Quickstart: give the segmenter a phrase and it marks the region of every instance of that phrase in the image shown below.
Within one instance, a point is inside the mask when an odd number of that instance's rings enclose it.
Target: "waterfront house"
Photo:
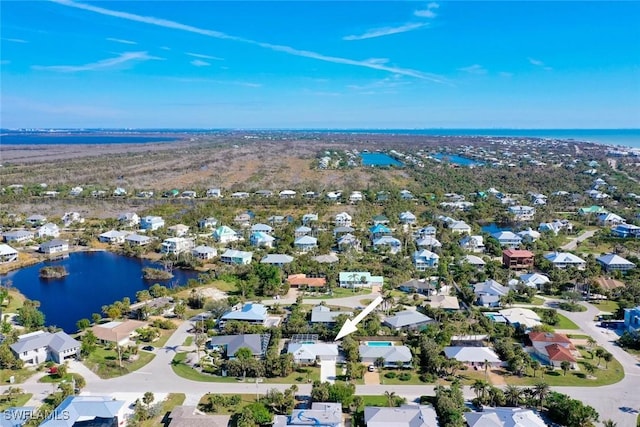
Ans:
[[[250,236],[250,244],[253,246],[259,247],[272,248],[274,243],[275,239],[274,237],[266,233],[262,232],[253,232]]]
[[[412,356],[411,351],[408,346],[400,345],[394,345],[385,341],[384,345],[376,345],[376,342],[368,342],[370,343],[360,345],[359,350],[360,358],[363,363],[370,364],[375,363],[378,358],[382,358],[384,366],[396,368],[400,365],[404,367],[411,367]]]
[[[135,234],[130,234],[125,237],[125,242],[134,247],[139,246],[145,246],[151,243],[152,240],[153,239],[147,236]]]
[[[140,229],[154,231],[165,226],[165,222],[163,218],[158,216],[145,216],[140,219]]]
[[[351,227],[352,225],[352,216],[345,212],[340,212],[342,213],[338,213],[335,217],[335,223],[336,227]]]
[[[474,284],[473,286],[477,304],[483,307],[496,307],[500,306],[500,298],[508,293],[509,289],[492,279],[488,279],[487,281]]]
[[[227,249],[221,256],[220,261],[226,264],[243,265],[247,265],[251,263],[253,252],[248,252],[230,249]]]
[[[337,239],[337,245],[338,251],[343,252],[350,250],[354,250],[358,251],[361,250],[361,241],[352,234],[348,233],[341,236]]]
[[[403,405],[399,407],[382,407],[366,406],[364,409],[364,425],[368,427],[438,427],[437,415],[433,407],[424,405]]]
[[[465,250],[470,251],[476,253],[482,253],[485,249],[484,240],[483,236],[479,235],[465,235],[459,242],[460,246]]]
[[[391,236],[383,236],[373,240],[372,244],[374,249],[379,250],[382,248],[388,248],[389,254],[397,254],[402,248],[402,244],[400,240]]]
[[[273,420],[272,427],[308,426],[313,425],[320,427],[343,427],[343,421],[342,404],[338,403],[312,402],[310,409],[294,409],[290,415],[276,415]]]
[[[338,348],[338,344],[330,343],[306,342],[298,342],[290,341],[287,349],[287,353],[293,354],[294,362],[300,364],[314,364],[320,361],[336,361],[339,355]]]
[[[200,219],[198,222],[198,227],[202,229],[211,229],[216,228],[218,224],[218,220],[216,218],[212,217],[208,217],[206,218]]]
[[[517,328],[517,327],[521,326],[526,329],[530,329],[540,325],[542,325],[541,319],[537,313],[529,309],[517,307],[513,308],[505,309],[499,311],[500,316],[505,319],[507,323]]]
[[[74,358],[79,354],[81,343],[71,337],[63,331],[53,333],[42,331],[37,331],[19,336],[17,341],[9,346],[11,350],[17,358],[21,360],[27,365],[37,365],[48,361],[52,361],[58,364],[62,363],[68,359]]]
[[[321,305],[317,305],[312,308],[311,313],[311,318],[310,320],[311,324],[323,324],[327,326],[331,326],[335,324],[337,316],[344,315],[351,316],[353,312],[332,311],[329,307]]]
[[[294,247],[299,251],[305,253],[313,250],[317,248],[317,239],[314,237],[305,235],[300,237],[296,238],[294,242]]]
[[[339,286],[345,288],[369,288],[372,286],[382,286],[384,281],[383,277],[379,276],[373,276],[368,272],[339,272]]]
[[[239,309],[235,307],[223,315],[220,320],[220,327],[224,327],[224,322],[231,321],[241,321],[256,325],[264,326],[267,319],[267,308],[263,304],[253,303],[246,303]]]
[[[126,414],[127,411],[126,402],[122,400],[116,400],[112,396],[80,395],[72,395],[65,398],[41,424],[40,427],[105,426],[117,426],[124,425],[127,419]]]
[[[0,263],[7,263],[14,262],[18,260],[18,251],[6,244],[0,244]]]
[[[463,412],[467,427],[544,427],[548,425],[534,410],[517,407],[483,407],[480,412]]]
[[[417,271],[425,271],[432,268],[437,268],[439,261],[440,256],[426,249],[422,249],[414,252],[413,257],[413,262],[415,267]]]
[[[634,263],[616,254],[610,253],[596,257],[596,262],[601,265],[604,270],[609,273],[613,271],[620,271],[624,272],[632,269],[636,267]]]
[[[236,241],[240,238],[237,232],[227,226],[220,226],[212,233],[213,237],[217,242],[222,243],[227,243]]]
[[[259,223],[251,226],[250,231],[253,233],[258,232],[266,234],[270,234],[269,235],[273,233],[273,228],[270,226],[266,224]]]
[[[30,231],[24,230],[18,230],[16,231],[10,231],[3,233],[3,238],[6,243],[24,243],[30,241],[34,239],[34,233]]]
[[[290,288],[306,289],[313,288],[313,290],[323,289],[326,287],[327,283],[326,277],[309,277],[305,274],[292,274],[287,277],[287,281],[289,284]]]
[[[528,229],[518,232],[517,235],[521,237],[522,241],[522,242],[531,243],[537,241],[541,236],[540,232],[533,230],[530,226]]]
[[[47,220],[47,217],[39,214],[35,214],[26,218],[26,223],[32,226],[36,226],[44,224]]]
[[[35,234],[37,238],[42,238],[51,237],[56,238],[60,236],[60,230],[57,224],[51,223],[46,223],[37,229]]]
[[[453,222],[448,224],[448,228],[450,229],[451,233],[458,234],[463,234],[465,233],[470,234],[471,232],[471,228],[466,222],[462,221],[455,221]]]
[[[626,238],[630,237],[635,238],[640,238],[640,227],[632,224],[623,223],[617,225],[613,228],[611,230],[612,235],[616,237]]]
[[[180,237],[172,237],[166,239],[162,242],[160,252],[167,255],[177,255],[183,253],[189,252],[193,249],[195,245],[193,240],[188,238]]]
[[[120,346],[125,346],[136,341],[134,338],[137,334],[136,330],[140,328],[147,327],[147,323],[136,320],[126,320],[124,321],[112,321],[105,323],[92,326],[91,329],[99,342],[116,344]]]
[[[406,211],[399,214],[399,219],[400,223],[404,224],[411,225],[415,224],[417,220],[416,216],[411,212],[410,211]]]
[[[213,336],[207,344],[207,348],[222,352],[227,359],[234,359],[238,350],[242,348],[246,348],[250,350],[252,354],[256,359],[260,359],[265,356],[271,335],[269,334],[241,334],[237,335],[227,335]]]
[[[522,238],[516,234],[510,231],[501,231],[493,234],[491,236],[497,240],[502,247],[517,248],[521,245]]]
[[[117,219],[121,226],[126,227],[132,227],[137,226],[140,222],[140,217],[134,212],[123,212],[118,215]]]
[[[183,237],[187,235],[189,230],[189,226],[182,224],[177,224],[166,228],[169,235],[171,235],[175,237]]]
[[[383,324],[396,331],[403,330],[416,330],[421,329],[435,321],[433,319],[415,310],[406,310],[404,311],[398,312],[391,316],[388,316],[384,319]]]
[[[490,367],[496,367],[500,366],[502,362],[496,353],[490,347],[466,346],[448,346],[444,348],[445,357],[448,359],[454,359],[468,366],[475,367],[484,368],[486,363]]]
[[[56,239],[40,244],[39,248],[39,252],[50,255],[69,251],[69,245],[67,241]]]
[[[268,264],[283,268],[285,264],[293,263],[294,257],[284,254],[268,254],[262,258],[260,262],[263,264]]]
[[[99,242],[104,243],[115,244],[119,244],[124,243],[126,237],[128,233],[116,230],[110,230],[99,235],[98,238]]]
[[[631,333],[636,333],[640,332],[640,305],[636,306],[638,307],[624,309],[624,324],[625,330]]]
[[[509,249],[505,249],[502,254],[502,261],[505,268],[517,270],[524,269],[529,269],[533,268],[534,262],[534,254],[527,250]]]
[[[206,192],[206,197],[213,198],[220,198],[222,197],[222,193],[220,188],[209,188]]]
[[[544,258],[551,262],[556,268],[564,269],[571,266],[575,267],[580,270],[584,270],[586,267],[586,261],[579,257],[573,254],[564,252],[553,252],[548,254],[544,255]]]
[[[508,209],[509,214],[513,217],[514,221],[518,222],[523,221],[530,221],[534,218],[536,211],[534,207],[528,206],[522,206],[519,205],[515,206],[510,206]]]

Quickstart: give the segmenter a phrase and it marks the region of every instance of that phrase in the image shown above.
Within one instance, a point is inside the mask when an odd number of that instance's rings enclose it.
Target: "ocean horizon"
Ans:
[[[439,137],[481,137],[538,138],[591,143],[634,148],[640,148],[640,129],[527,129],[505,128],[440,128],[408,129],[372,128],[213,128],[209,129],[199,128],[142,128],[136,129],[96,128],[92,129],[41,129],[17,130],[1,129],[0,144],[25,145],[54,144],[101,144],[167,142],[175,141],[176,139],[165,135],[172,134],[176,137],[180,134],[199,134],[233,132],[299,132],[403,135],[415,135]]]

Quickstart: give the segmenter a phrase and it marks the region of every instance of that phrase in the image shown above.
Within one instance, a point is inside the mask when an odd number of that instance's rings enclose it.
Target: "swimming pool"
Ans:
[[[386,347],[393,346],[393,342],[387,341],[374,341],[370,342],[367,342],[366,345],[372,347]]]

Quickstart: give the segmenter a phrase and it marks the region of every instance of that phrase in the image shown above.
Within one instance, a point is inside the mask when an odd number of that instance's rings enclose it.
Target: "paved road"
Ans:
[[[581,242],[594,236],[597,230],[589,230],[584,232],[580,235],[573,239],[569,242],[561,247],[561,249],[566,250],[574,250],[576,249],[578,244]]]

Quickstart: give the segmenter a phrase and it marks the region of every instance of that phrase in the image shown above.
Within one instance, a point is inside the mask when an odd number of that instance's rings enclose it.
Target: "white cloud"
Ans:
[[[288,46],[272,44],[230,35],[217,31],[204,29],[169,20],[123,12],[107,9],[89,4],[77,3],[71,0],[51,0],[57,3],[66,6],[127,20],[203,35],[209,37],[254,45],[274,51],[291,55],[315,59],[321,61],[355,66],[405,75],[440,83],[447,83],[446,79],[441,76],[416,70],[371,63],[364,61],[326,55],[317,52],[301,50]]]
[[[414,11],[414,15],[418,17],[427,18],[434,18],[438,15],[432,10],[440,8],[439,4],[435,2],[432,2],[428,4],[426,9],[423,9]]]
[[[195,59],[190,62],[191,65],[198,67],[210,66],[211,65],[210,63],[199,59]]]
[[[545,70],[548,71],[554,70],[553,69],[553,68],[549,66],[546,66],[544,62],[540,60],[529,57],[528,59],[529,63],[535,66],[540,67]]]
[[[213,56],[202,54],[197,53],[185,52],[186,55],[191,56],[196,58],[214,60],[223,60],[223,58]]]
[[[421,28],[428,24],[422,23],[407,23],[400,26],[394,27],[387,27],[377,28],[369,30],[362,34],[358,35],[350,35],[343,37],[343,40],[351,41],[356,40],[360,40],[380,37],[390,35],[408,32]]]
[[[14,38],[2,38],[2,40],[11,42],[16,43],[20,43],[25,44],[23,43],[28,43],[28,41],[22,39]]]
[[[477,64],[473,64],[473,65],[465,67],[460,68],[457,70],[472,74],[486,74],[487,70],[481,65]]]
[[[260,83],[241,81],[227,80],[223,80],[203,78],[191,78],[171,77],[167,77],[167,79],[183,83],[209,83],[227,85],[234,85],[254,88],[258,88],[264,86]]]
[[[136,61],[159,60],[160,58],[148,55],[146,51],[142,52],[125,52],[116,57],[100,60],[96,62],[79,65],[61,65],[45,66],[35,65],[31,67],[36,70],[46,70],[67,73],[86,71],[94,71],[118,67]]]
[[[432,2],[427,5],[428,10],[429,9],[437,9],[441,6],[436,2]]]
[[[130,45],[135,45],[138,43],[133,41],[124,39],[114,38],[108,37],[110,38],[106,38],[106,40],[118,43]]]

